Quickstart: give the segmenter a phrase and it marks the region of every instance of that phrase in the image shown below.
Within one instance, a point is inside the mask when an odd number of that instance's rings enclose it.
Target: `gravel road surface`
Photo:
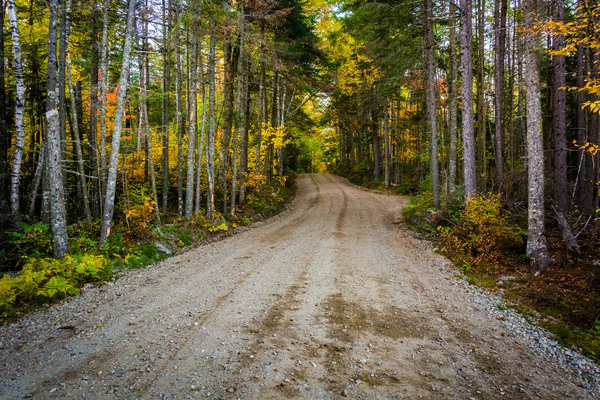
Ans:
[[[494,309],[496,299],[457,278],[446,259],[434,253],[432,245],[413,234],[397,221],[406,199],[363,191],[332,175],[303,175],[298,178],[298,194],[288,210],[273,219],[216,243],[204,245],[141,271],[134,272],[100,288],[87,287],[81,295],[43,311],[33,313],[10,325],[0,327],[0,398],[170,399],[355,398],[363,399],[444,398],[453,399],[576,399],[597,398],[597,366],[582,359],[569,358],[541,333],[532,334],[532,328],[515,315]]]

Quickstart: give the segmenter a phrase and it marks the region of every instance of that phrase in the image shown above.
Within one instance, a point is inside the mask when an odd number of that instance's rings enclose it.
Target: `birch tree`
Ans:
[[[110,234],[112,220],[114,209],[116,190],[121,132],[125,106],[125,99],[129,82],[130,57],[133,39],[133,32],[135,28],[135,0],[129,0],[126,30],[122,62],[114,124],[112,136],[112,143],[106,188],[105,198],[101,229],[100,244],[103,245]]]
[[[63,153],[61,144],[60,121],[57,105],[56,46],[57,36],[58,0],[50,0],[50,9],[48,43],[48,70],[46,128],[47,160],[46,164],[47,168],[46,177],[50,191],[50,207],[53,255],[56,258],[61,258],[68,253],[68,242],[66,224],[66,211],[63,176]]]
[[[18,23],[18,19],[14,0],[7,0],[8,12],[11,30],[11,34],[13,54],[13,61],[14,75],[16,84],[15,115],[16,141],[13,162],[11,169],[10,207],[12,215],[18,218],[20,214],[20,177],[25,138],[24,125],[25,89],[23,74],[22,51]]]

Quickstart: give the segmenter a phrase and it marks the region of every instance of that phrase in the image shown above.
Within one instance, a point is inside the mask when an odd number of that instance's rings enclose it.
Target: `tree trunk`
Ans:
[[[265,51],[265,41],[264,37],[265,29],[265,23],[264,19],[261,19],[260,26],[260,68],[258,108],[257,131],[256,157],[255,160],[255,174],[260,174],[261,155],[262,129],[263,121],[267,121],[266,112],[266,74]]]
[[[14,74],[16,85],[15,114],[16,140],[15,150],[13,164],[11,170],[11,183],[10,198],[11,212],[17,219],[20,215],[20,176],[25,137],[24,126],[25,87],[23,76],[23,71],[22,56],[17,14],[14,0],[8,0],[8,11],[11,28],[11,32],[13,52]]]
[[[148,63],[148,52],[146,51],[139,56],[140,81],[139,96],[139,107],[140,135],[142,131],[145,139],[145,144],[148,163],[149,175],[152,189],[156,219],[159,226],[161,223],[155,174],[152,147],[152,141],[148,115],[147,103],[148,91],[148,73],[147,69]],[[147,24],[148,9],[146,7],[145,11],[146,15],[146,19],[145,23]],[[147,29],[144,29],[144,33],[146,33]]]
[[[186,190],[185,218],[189,220],[192,218],[194,194],[195,161],[197,128],[196,114],[197,110],[197,84],[198,62],[199,42],[198,37],[199,33],[198,29],[199,17],[196,10],[193,16],[191,38],[192,42],[191,55],[190,88],[190,95],[188,115],[188,142],[187,165]]]
[[[176,42],[175,46],[176,50],[176,114],[177,142],[177,181],[178,191],[178,215],[183,216],[184,209],[183,204],[183,175],[182,171],[183,157],[182,143],[183,139],[183,133],[184,129],[182,111],[182,86],[183,82],[182,77],[181,44],[182,8],[181,0],[177,0],[176,9],[176,18],[177,22],[176,33]]]
[[[209,86],[209,133],[207,141],[207,167],[208,185],[207,208],[207,216],[212,221],[215,208],[214,201],[214,191],[215,161],[214,155],[215,147],[215,115],[216,75],[216,46],[215,25],[215,21],[211,19],[211,24],[209,58],[208,70]]]
[[[201,208],[200,200],[201,198],[200,192],[201,188],[201,172],[204,149],[206,125],[207,113],[207,101],[205,79],[204,68],[201,55],[199,51],[200,63],[199,61],[200,78],[202,101],[202,117],[200,137],[198,147],[196,171],[197,175],[196,181],[195,200],[195,207],[194,209],[197,214]]]
[[[68,253],[68,242],[66,224],[66,211],[64,191],[61,139],[59,113],[57,109],[56,45],[57,37],[58,0],[50,0],[50,8],[48,42],[48,69],[46,122],[47,128],[46,136],[47,150],[46,177],[49,189],[53,255],[56,258],[61,258]]]
[[[94,216],[100,215],[102,211],[101,209],[103,200],[102,198],[103,194],[99,182],[99,172],[100,166],[98,158],[97,133],[98,94],[99,49],[98,42],[98,16],[99,10],[97,4],[93,4],[91,24],[93,42],[91,47],[90,68],[90,120],[89,140],[90,156],[90,167],[91,165],[90,175],[92,178],[93,205],[92,210]]]
[[[250,78],[251,62],[248,57],[245,63],[243,103],[245,110],[242,123],[243,123],[241,137],[240,174],[239,204],[241,205],[245,203],[246,193],[246,189],[245,180],[248,169],[248,142],[249,138],[250,112],[250,94],[249,90],[250,86],[249,82]]]
[[[503,159],[504,137],[504,117],[503,113],[504,93],[504,64],[506,41],[506,28],[507,0],[495,0],[494,5],[494,21],[495,43],[495,70],[494,81],[495,97],[494,110],[495,132],[495,153],[496,175],[497,190],[500,191],[503,183]]]
[[[472,87],[473,83],[472,60],[472,4],[471,0],[460,0],[460,19],[461,23],[460,30],[461,63],[462,85],[462,101],[463,155],[465,187],[465,196],[468,198],[475,196],[477,191],[474,124],[473,101],[473,92]]]
[[[223,74],[224,78],[223,91],[223,126],[221,138],[221,145],[219,149],[219,173],[222,181],[223,193],[223,214],[227,213],[227,182],[230,142],[231,140],[234,112],[233,108],[234,104],[234,60],[232,48],[230,28],[228,25],[225,29],[225,36],[223,46],[224,70]]]
[[[8,161],[9,149],[11,145],[11,140],[7,124],[6,90],[4,72],[5,74],[5,58],[0,56],[0,212],[4,212],[8,205],[9,200],[7,195],[9,192],[8,187],[9,165]],[[4,33],[4,9],[5,5],[4,0],[0,0],[0,32]],[[4,34],[0,34],[0,49],[4,50]]]
[[[455,4],[450,2],[449,11],[449,24],[450,28],[449,39],[450,54],[449,67],[449,95],[449,127],[448,125],[450,139],[449,148],[449,174],[448,178],[449,182],[448,188],[451,195],[455,193],[456,189],[457,173],[457,86],[458,82],[456,61],[457,57],[456,52],[456,13],[457,9]]]
[[[234,216],[236,211],[237,179],[238,156],[240,152],[240,142],[245,130],[245,117],[246,105],[244,100],[245,84],[245,65],[244,42],[245,38],[244,25],[244,0],[242,0],[240,4],[239,28],[240,30],[239,38],[238,73],[238,78],[237,97],[236,101],[237,105],[237,113],[234,142],[234,149],[232,175],[231,210],[231,215]]]
[[[77,160],[77,170],[83,205],[86,222],[91,222],[92,218],[89,202],[83,155],[81,144],[81,139],[79,128],[79,119],[77,111],[76,97],[75,95],[76,91],[72,81],[69,62],[68,61],[66,66],[67,70],[67,74],[70,94],[70,99],[72,115],[72,134]]]
[[[440,209],[439,171],[436,108],[435,77],[434,52],[433,21],[433,7],[432,0],[423,0],[423,24],[424,30],[423,51],[423,55],[425,82],[425,93],[427,116],[428,127],[430,135],[430,169],[434,202],[435,209]]]
[[[100,115],[100,165],[99,184],[101,192],[105,192],[106,188],[107,156],[106,141],[107,133],[106,110],[106,102],[108,87],[108,30],[108,20],[109,0],[105,0],[103,8],[103,23],[102,38],[100,52],[100,74],[101,78],[100,87],[100,97],[99,101]]]
[[[58,69],[58,98],[59,120],[59,129],[61,156],[61,160],[67,161],[66,147],[66,118],[67,114],[66,97],[66,80],[65,76],[66,68],[66,60],[69,32],[69,28],[67,20],[70,10],[66,3],[66,0],[60,0],[60,41]],[[63,170],[63,188],[66,188],[67,172],[66,164],[60,166]]]
[[[528,227],[527,256],[531,259],[533,268],[537,272],[542,271],[552,260],[548,254],[546,242],[544,236],[544,166],[542,120],[539,67],[538,63],[539,41],[538,35],[532,32],[537,19],[537,0],[524,0],[523,7],[525,22],[524,50],[523,59],[524,79],[526,87],[527,117],[528,176]]]
[[[107,181],[103,216],[101,230],[100,244],[103,245],[109,236],[113,215],[116,191],[116,183],[118,171],[119,151],[123,117],[125,108],[125,102],[129,81],[130,59],[133,37],[133,32],[135,28],[135,0],[129,0],[126,33],[123,53],[119,86],[112,139],[112,146],[111,150]]]
[[[163,212],[167,212],[169,188],[169,126],[170,122],[169,109],[170,100],[169,102],[171,79],[170,75],[171,65],[170,27],[171,21],[171,13],[166,11],[166,7],[170,6],[170,0],[162,0],[163,38],[163,65],[164,69],[163,76],[162,120],[162,155],[161,159],[162,163],[162,204]]]
[[[566,105],[566,93],[564,89],[566,82],[565,57],[560,55],[552,55],[552,128],[554,143],[554,201],[559,220],[559,228],[567,249],[571,251],[579,252],[577,243],[571,231],[570,226],[564,215],[569,212],[569,200],[567,174],[567,170]],[[561,0],[552,0],[552,19],[557,22],[564,22],[564,2]],[[564,37],[560,35],[552,37],[552,49],[556,51],[561,50],[564,45]]]

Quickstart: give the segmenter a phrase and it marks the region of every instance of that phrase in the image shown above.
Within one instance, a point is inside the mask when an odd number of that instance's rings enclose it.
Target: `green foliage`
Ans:
[[[403,220],[421,232],[430,235],[435,232],[435,223],[437,215],[434,208],[433,195],[432,191],[425,191],[420,194],[411,198],[410,202],[402,210]]]
[[[7,275],[4,275],[0,280],[0,318],[4,318],[9,316],[14,313],[14,305],[17,295],[16,289],[13,284],[13,279]]]
[[[46,257],[52,255],[52,235],[48,224],[37,223],[33,224],[20,224],[18,231],[8,232],[6,233],[10,245],[13,246],[16,251],[24,256],[37,257]]]
[[[110,279],[112,275],[112,268],[110,263],[102,256],[88,254],[83,256],[69,255],[60,260],[49,258],[30,258],[16,278],[5,276],[0,279],[0,317],[5,318],[14,314],[17,305],[28,306],[40,304],[44,302],[62,298],[79,293],[77,288],[84,284],[89,282],[104,281]]]
[[[457,222],[453,227],[439,227],[443,244],[450,257],[461,265],[492,267],[497,266],[504,258],[504,251],[515,249],[523,245],[523,237],[525,233],[520,228],[509,223],[506,216],[502,212],[502,205],[498,195],[491,195],[486,198],[481,197],[467,199],[466,206],[457,218]]]

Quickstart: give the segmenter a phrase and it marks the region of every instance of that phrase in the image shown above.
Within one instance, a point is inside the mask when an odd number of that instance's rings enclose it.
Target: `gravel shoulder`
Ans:
[[[299,175],[297,195],[288,211],[237,235],[192,250],[98,288],[88,288],[79,296],[45,310],[27,315],[14,324],[0,327],[0,397],[9,399],[23,397],[108,399],[113,398],[176,399],[199,398],[376,398],[577,399],[598,398],[598,367],[578,354],[558,347],[541,328],[533,327],[515,313],[497,307],[503,300],[461,281],[446,259],[434,253],[432,244],[419,238],[397,221],[406,199],[359,190],[335,175]]]

